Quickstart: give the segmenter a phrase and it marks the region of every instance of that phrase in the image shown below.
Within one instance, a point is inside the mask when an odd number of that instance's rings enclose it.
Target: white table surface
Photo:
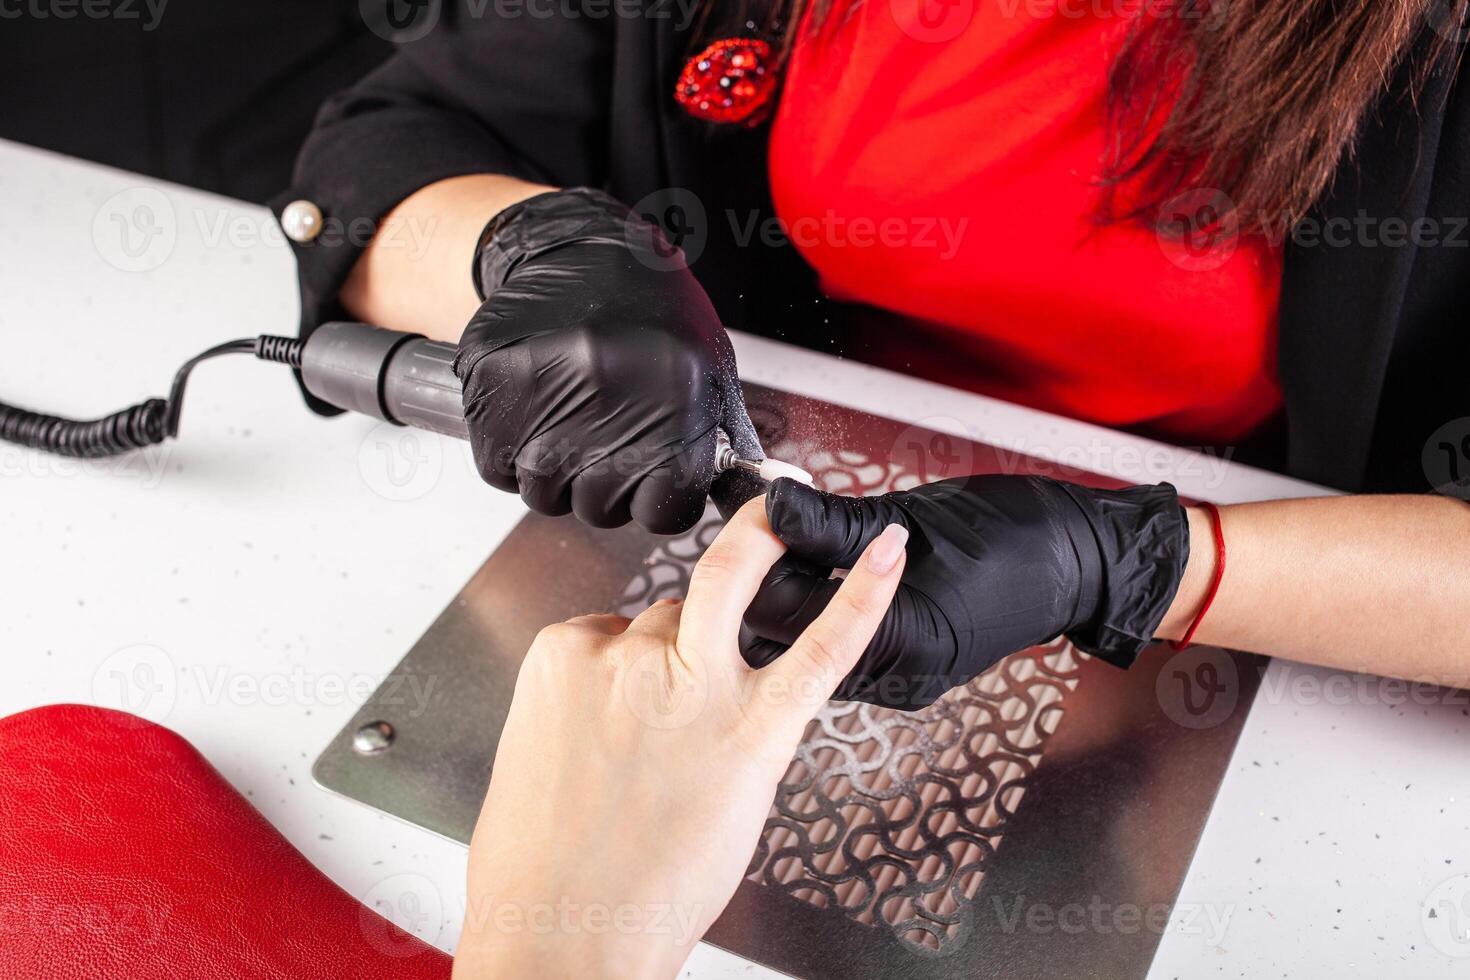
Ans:
[[[309,771],[316,756],[524,512],[518,501],[480,485],[463,444],[353,418],[322,420],[306,411],[287,372],[249,359],[223,359],[197,371],[176,443],[121,461],[82,464],[0,447],[0,625],[8,681],[0,687],[0,714],[67,700],[129,708],[183,733],[313,862],[349,891],[447,951],[455,947],[464,900],[465,848],[316,788]],[[1151,976],[1466,976],[1470,947],[1448,931],[1469,924],[1470,824],[1470,697],[1458,692],[1431,695],[1275,662],[1267,672],[1155,961]],[[297,305],[291,256],[266,210],[0,141],[0,399],[46,411],[88,418],[164,392],[177,364],[212,343],[263,332],[293,333]],[[746,378],[1135,480],[1171,479],[1184,493],[1229,502],[1316,492],[1291,480],[749,336],[735,339]],[[702,945],[685,970],[700,978],[759,976],[766,970]]]

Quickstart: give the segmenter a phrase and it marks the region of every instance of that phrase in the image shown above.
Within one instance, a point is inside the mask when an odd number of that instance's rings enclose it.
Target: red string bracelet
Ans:
[[[1211,520],[1217,559],[1211,583],[1201,606],[1188,629],[1182,638],[1176,641],[1169,641],[1169,645],[1176,651],[1187,648],[1217,595],[1224,573],[1227,553],[1220,515],[1216,506],[1207,502],[1201,502],[1200,506],[1206,511]]]

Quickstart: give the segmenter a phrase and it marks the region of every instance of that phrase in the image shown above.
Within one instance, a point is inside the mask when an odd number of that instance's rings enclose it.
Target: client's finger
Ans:
[[[783,657],[749,676],[757,689],[752,708],[763,723],[776,726],[793,738],[799,738],[802,728],[857,663],[890,605],[902,574],[907,531],[896,524],[884,530],[853,564],[851,572]]]
[[[841,583],[831,577],[830,569],[806,561],[789,551],[771,567],[744,616],[744,623],[755,635],[790,645],[817,617],[836,593]],[[762,665],[751,662],[754,668]]]
[[[612,614],[588,614],[570,618],[564,625],[585,628],[611,636],[619,635],[627,629],[630,623],[628,618]]]
[[[734,648],[743,613],[755,595],[765,574],[786,548],[770,531],[765,518],[763,501],[756,499],[744,505],[721,531],[692,570],[686,599],[681,617],[678,639],[682,647],[702,649]]]
[[[627,632],[631,634],[650,634],[666,638],[676,636],[683,609],[682,599],[667,598],[658,600],[637,615],[629,625]]]
[[[837,699],[862,701],[901,710],[914,710],[927,706],[955,684],[968,679],[956,663],[957,648],[952,628],[934,603],[916,589],[901,583],[887,610],[865,649],[835,692]],[[756,669],[776,661],[816,620],[838,592],[840,583],[824,574],[809,572],[789,553],[775,564],[747,613],[741,636],[741,654],[748,665]]]

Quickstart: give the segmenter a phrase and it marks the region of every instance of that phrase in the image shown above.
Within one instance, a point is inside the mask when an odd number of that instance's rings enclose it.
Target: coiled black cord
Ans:
[[[105,417],[93,420],[74,420],[33,412],[0,402],[0,439],[52,454],[81,458],[97,458],[117,455],[159,444],[177,435],[185,390],[191,371],[202,361],[227,354],[249,353],[262,360],[300,368],[303,341],[279,336],[262,335],[256,338],[232,341],[209,349],[185,363],[175,375],[168,400],[151,399]]]
[[[30,448],[70,457],[92,458],[116,455],[164,442],[167,437],[166,426],[169,404],[161,399],[152,399],[103,418],[89,421],[77,421],[28,411],[0,402],[0,439]]]

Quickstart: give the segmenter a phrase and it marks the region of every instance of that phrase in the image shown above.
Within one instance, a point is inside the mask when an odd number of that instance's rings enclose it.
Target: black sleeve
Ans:
[[[475,173],[498,173],[562,186],[603,184],[606,172],[608,102],[613,41],[611,18],[532,16],[528,7],[510,8],[517,16],[496,15],[502,4],[466,3],[464,7],[447,3],[439,22],[421,39],[401,45],[393,57],[356,85],[326,101],[296,161],[292,186],[270,201],[277,218],[291,201],[312,201],[322,213],[321,231],[312,242],[290,244],[297,261],[301,301],[300,335],[305,337],[320,323],[343,315],[337,302],[338,291],[383,216],[414,191],[444,178]],[[314,409],[330,413],[329,407],[307,397]]]

